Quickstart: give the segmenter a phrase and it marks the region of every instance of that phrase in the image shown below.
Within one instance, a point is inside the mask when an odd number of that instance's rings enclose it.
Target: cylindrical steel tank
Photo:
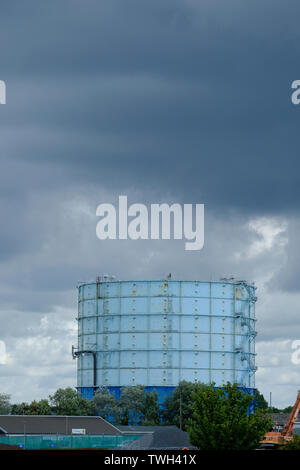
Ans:
[[[255,386],[254,376],[255,370],[255,287],[243,281],[226,280],[217,282],[162,280],[158,281],[131,281],[99,280],[96,282],[80,284],[78,290],[78,346],[73,352],[73,356],[78,358],[78,389],[84,397],[91,398],[96,387],[107,386],[118,397],[122,386],[142,384],[147,390],[157,389],[161,404],[167,394],[173,390],[181,380],[206,383],[215,382],[216,386],[221,386],[229,381],[252,393]]]

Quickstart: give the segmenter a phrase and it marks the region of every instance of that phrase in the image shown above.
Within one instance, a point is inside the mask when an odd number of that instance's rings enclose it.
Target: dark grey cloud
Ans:
[[[295,57],[299,36],[296,18],[299,7],[295,1],[288,1],[284,9],[280,1],[246,2],[243,6],[231,1],[221,4],[217,2],[170,1],[145,3],[137,1],[119,2],[66,1],[49,3],[29,2],[25,5],[7,7],[2,17],[2,38],[6,45],[1,54],[2,73],[8,84],[8,105],[1,110],[0,121],[5,128],[2,144],[6,153],[16,159],[39,163],[41,175],[48,172],[48,165],[59,165],[64,175],[62,185],[89,184],[126,189],[139,182],[146,188],[170,192],[182,200],[189,195],[195,201],[200,199],[216,210],[228,211],[233,207],[241,211],[289,212],[298,210],[299,168],[297,154],[298,109],[290,104],[290,85],[298,73]],[[53,191],[59,182],[50,177]]]

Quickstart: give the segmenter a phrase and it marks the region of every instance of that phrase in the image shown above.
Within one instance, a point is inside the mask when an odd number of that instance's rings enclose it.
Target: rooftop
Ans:
[[[127,426],[117,425],[118,429],[124,433],[142,434],[142,437],[130,444],[129,448],[134,450],[153,449],[159,450],[160,449],[181,449],[187,447],[190,449],[195,449],[189,442],[188,433],[179,429],[175,426]]]
[[[77,429],[85,429],[85,433],[91,435],[97,435],[101,434],[106,435],[122,435],[121,431],[101,417],[81,416],[60,416],[22,415],[0,415],[0,434],[72,434],[72,430]]]

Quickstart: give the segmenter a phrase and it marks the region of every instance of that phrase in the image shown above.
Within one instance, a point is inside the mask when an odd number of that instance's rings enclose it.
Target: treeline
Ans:
[[[121,393],[120,399],[116,399],[114,394],[110,392],[107,387],[100,387],[97,391],[93,399],[89,400],[82,398],[81,394],[70,387],[63,389],[58,389],[54,394],[49,396],[48,399],[34,400],[30,403],[23,402],[16,404],[11,404],[9,395],[0,394],[0,414],[27,415],[58,415],[81,416],[100,416],[110,421],[124,425],[131,424],[153,425],[166,424],[175,425],[184,429],[188,420],[192,413],[192,392],[201,387],[207,387],[204,385],[199,385],[188,382],[182,381],[171,395],[167,397],[161,407],[159,404],[157,390],[150,392],[145,391],[144,387],[139,385],[133,386],[123,387]]]
[[[265,433],[273,428],[270,417],[263,409],[256,409],[255,413],[249,412],[253,403],[253,397],[238,389],[237,384],[228,383],[222,387],[185,382],[181,382],[175,390],[173,394],[167,397],[162,408],[158,402],[158,395],[156,391],[146,392],[142,386],[123,387],[119,401],[106,387],[101,387],[90,402],[71,388],[60,389],[47,399],[25,403],[10,405],[9,395],[1,395],[0,400],[0,412],[9,412],[13,414],[36,414],[77,415],[98,415],[120,424],[140,424],[147,425],[170,424],[175,425],[188,432],[190,443],[201,450],[251,450],[259,447]],[[256,398],[258,408],[266,406],[259,393]]]
[[[0,394],[0,414],[29,415],[53,415],[88,416],[100,416],[113,422],[125,425],[132,424],[141,425],[174,425],[185,430],[193,411],[193,392],[208,390],[206,385],[182,381],[175,389],[173,394],[169,395],[160,407],[156,390],[152,392],[145,392],[144,387],[139,385],[122,388],[121,397],[117,400],[107,387],[100,387],[91,401],[86,399],[75,390],[70,387],[63,389],[59,389],[47,399],[35,400],[30,403],[11,404],[9,395]],[[255,398],[256,406],[267,411],[268,405],[262,394],[257,391]]]

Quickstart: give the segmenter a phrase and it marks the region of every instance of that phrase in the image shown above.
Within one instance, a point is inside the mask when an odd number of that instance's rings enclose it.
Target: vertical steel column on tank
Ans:
[[[207,383],[215,382],[218,387],[229,381],[238,383],[241,388],[254,389],[255,355],[255,287],[243,281],[224,281],[216,282],[163,280],[159,281],[119,281],[104,279],[96,282],[81,284],[79,288],[78,317],[78,346],[72,355],[78,359],[78,388],[84,396],[91,397],[94,389],[102,385],[107,386],[118,395],[122,386],[142,384],[149,391],[156,387],[161,401],[182,380]]]

